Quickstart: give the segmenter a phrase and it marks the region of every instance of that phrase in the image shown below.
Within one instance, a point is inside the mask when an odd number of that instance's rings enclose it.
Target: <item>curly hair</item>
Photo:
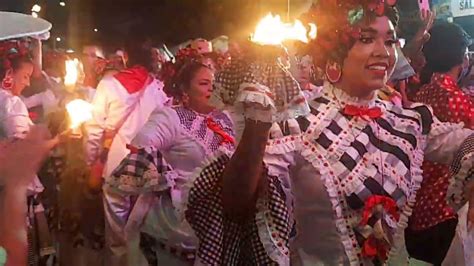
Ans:
[[[372,22],[378,17],[385,16],[396,26],[398,25],[399,15],[394,0],[318,0],[302,18],[307,22],[316,24],[318,29],[318,34],[317,38],[311,41],[305,46],[304,53],[309,54],[313,56],[315,66],[323,69],[328,61],[342,63],[347,56],[348,52],[352,47],[360,36],[361,27]]]
[[[194,77],[197,72],[202,68],[206,68],[210,69],[209,65],[204,64],[203,61],[204,57],[197,54],[187,54],[177,58],[175,63],[169,62],[164,64],[160,74],[160,78],[164,83],[164,90],[168,95],[173,97],[176,99],[181,100],[187,90],[189,89],[191,81]]]

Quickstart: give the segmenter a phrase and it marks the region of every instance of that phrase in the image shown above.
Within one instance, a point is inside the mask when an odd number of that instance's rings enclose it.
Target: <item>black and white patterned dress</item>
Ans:
[[[243,264],[260,265],[278,264],[315,265],[379,265],[387,262],[393,266],[405,259],[404,230],[411,213],[422,178],[421,165],[425,156],[431,160],[452,163],[457,179],[453,182],[448,197],[456,203],[466,202],[461,188],[465,185],[468,170],[472,164],[471,156],[473,148],[471,135],[473,131],[456,124],[441,123],[433,115],[429,107],[419,104],[404,108],[377,99],[363,100],[353,98],[327,83],[321,96],[310,102],[311,114],[272,127],[271,135],[277,137],[269,140],[264,161],[267,172],[267,186],[257,202],[255,217],[245,224],[238,223],[228,217],[224,217],[221,202],[221,175],[230,157],[225,154],[209,159],[207,164],[196,177],[188,197],[186,217],[201,241],[197,257],[207,265],[239,265]],[[346,105],[381,109],[381,115],[377,117],[347,115],[343,110]],[[377,254],[370,257],[370,247],[376,247]],[[384,237],[381,241],[376,234],[382,233]]]

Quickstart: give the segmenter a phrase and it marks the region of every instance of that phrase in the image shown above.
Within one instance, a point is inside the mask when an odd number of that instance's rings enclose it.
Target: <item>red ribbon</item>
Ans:
[[[29,112],[29,116],[32,121],[36,121],[37,120],[39,116],[38,113],[34,112]]]
[[[381,117],[382,113],[381,109],[378,107],[366,108],[368,107],[360,107],[352,105],[346,105],[343,111],[346,115],[362,117],[364,118],[367,117],[373,119]]]
[[[388,248],[384,242],[385,241],[376,239],[372,234],[364,243],[362,249],[362,256],[367,258],[371,258],[372,259],[378,257],[380,260],[385,261],[387,260]]]
[[[139,150],[138,147],[134,146],[130,144],[126,144],[126,148],[131,151],[129,152],[132,154],[137,154]]]
[[[220,144],[227,143],[233,144],[235,143],[234,139],[223,130],[220,125],[213,120],[213,118],[209,117],[206,120],[207,125],[209,129],[210,129],[215,133],[219,135],[222,139]]]
[[[395,201],[391,198],[386,196],[374,195],[372,195],[366,200],[363,212],[363,217],[361,223],[360,223],[362,226],[367,225],[368,221],[372,215],[373,214],[373,210],[377,205],[381,205],[387,213],[391,215],[397,222],[399,218],[398,208]]]
[[[389,214],[397,221],[399,220],[398,208],[395,201],[391,197],[376,195],[371,195],[365,202],[362,219],[359,225],[365,226],[374,213],[374,208],[379,205],[381,205],[385,211],[385,212]],[[384,239],[377,239],[374,235],[370,235],[364,242],[362,249],[362,253],[363,257],[372,258],[378,257],[381,261],[386,261],[389,247],[388,246]]]

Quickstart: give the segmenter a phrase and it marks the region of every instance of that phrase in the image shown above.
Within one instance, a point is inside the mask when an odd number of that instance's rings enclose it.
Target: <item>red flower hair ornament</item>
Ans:
[[[17,40],[10,40],[8,41],[0,41],[0,60],[2,60],[2,68],[5,69],[10,69],[12,66],[11,60],[18,57],[25,56],[28,54],[28,48],[21,42]]]
[[[352,45],[360,36],[362,22],[386,15],[393,11],[392,13],[396,13],[395,8],[396,0],[316,0],[311,7],[309,11],[302,16],[302,20],[309,23],[315,23],[318,28],[318,37],[310,42],[306,47],[306,54],[311,54],[315,58],[315,62],[318,66],[322,66],[326,64],[327,59],[337,62],[343,59]]]

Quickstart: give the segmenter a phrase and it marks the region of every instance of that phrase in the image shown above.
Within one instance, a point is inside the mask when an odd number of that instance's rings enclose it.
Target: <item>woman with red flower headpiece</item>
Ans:
[[[5,109],[0,118],[1,122],[0,138],[22,138],[27,132],[32,123],[29,117],[27,109],[25,105],[19,97],[24,89],[30,85],[30,78],[33,72],[33,63],[27,54],[23,54],[15,41],[0,42],[0,51],[4,50],[0,57],[0,79],[1,77],[0,103]]]
[[[422,159],[450,164],[455,177],[447,199],[460,205],[473,196],[469,190],[468,173],[473,164],[474,132],[459,125],[440,122],[427,105],[419,104],[402,107],[377,98],[377,91],[385,86],[397,60],[397,14],[394,0],[319,0],[311,9],[306,19],[317,24],[319,37],[309,43],[308,50],[317,67],[325,69],[326,79],[321,95],[310,102],[311,114],[296,118],[299,131],[289,130],[284,126],[247,119],[242,138],[233,156],[223,155],[211,158],[196,176],[189,190],[186,218],[200,239],[197,257],[203,264],[218,265],[252,264],[257,265],[391,265],[406,265],[408,258],[405,247],[404,232],[416,200],[416,194],[422,182]],[[270,131],[280,127],[280,137],[269,139]]]
[[[215,109],[209,102],[214,80],[213,70],[202,61],[203,57],[193,50],[186,49],[179,52],[176,63],[166,63],[163,68],[162,78],[165,83],[165,91],[174,98],[177,105],[154,110],[147,122],[128,145],[130,153],[118,166],[106,181],[106,193],[115,195],[115,203],[109,215],[110,219],[120,220],[114,225],[127,233],[120,244],[132,243],[138,232],[142,231],[141,246],[151,266],[156,264],[156,258],[162,265],[187,265],[194,260],[194,253],[198,244],[194,233],[184,219],[184,206],[187,184],[191,175],[195,169],[202,166],[203,158],[219,150],[223,150],[230,154],[234,148],[234,135],[230,118],[223,112]],[[123,256],[133,257],[133,250],[129,250]],[[133,210],[129,205],[138,197]],[[137,265],[128,259],[129,265]],[[139,209],[135,208],[139,204]]]
[[[0,113],[0,139],[21,139],[25,137],[33,123],[30,118],[27,108],[19,96],[20,96],[23,90],[30,85],[30,78],[33,72],[34,65],[24,48],[19,46],[19,42],[15,41],[5,41],[0,43],[0,51],[5,51],[0,56],[0,77],[2,80],[0,86],[0,106],[2,106]],[[37,177],[30,187],[30,193],[38,193],[42,191],[43,187]]]
[[[30,85],[30,79],[33,73],[34,65],[27,52],[26,48],[22,47],[18,40],[0,42],[0,77],[1,81],[0,86],[0,140],[13,141],[25,138],[32,127],[33,123],[30,118],[27,108],[19,96],[20,96],[23,90]],[[35,174],[34,177],[29,179],[33,181],[28,185],[26,193],[23,197],[28,197],[28,231],[33,234],[29,234],[28,241],[32,252],[28,260],[31,263],[40,258],[39,251],[34,248],[35,242],[38,236],[37,218],[37,214],[41,213],[41,219],[44,219],[43,207],[36,197],[44,188],[37,176]],[[22,187],[18,187],[19,196],[25,192]],[[22,261],[18,257],[11,261]],[[49,232],[44,231],[44,233],[49,234]]]

